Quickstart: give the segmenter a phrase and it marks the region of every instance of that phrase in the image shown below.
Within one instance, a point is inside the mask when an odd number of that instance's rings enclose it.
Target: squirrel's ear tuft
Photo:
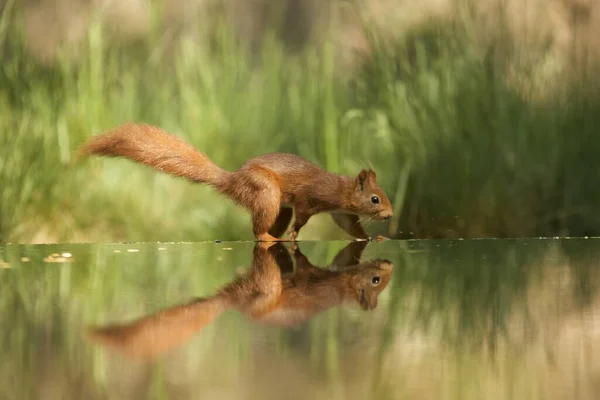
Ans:
[[[366,169],[362,169],[358,175],[356,179],[356,184],[357,190],[361,191],[365,189],[364,188],[366,182],[369,177],[369,173]]]
[[[377,176],[375,171],[372,168],[368,170],[368,179],[373,183],[375,183],[377,179]]]

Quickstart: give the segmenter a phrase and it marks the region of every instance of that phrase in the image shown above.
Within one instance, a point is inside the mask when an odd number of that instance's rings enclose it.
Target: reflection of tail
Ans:
[[[154,314],[123,325],[116,325],[90,328],[87,333],[94,341],[132,357],[141,358],[152,358],[181,345],[206,326],[229,307],[229,301],[221,295],[204,299],[197,299],[189,303],[166,309]]]

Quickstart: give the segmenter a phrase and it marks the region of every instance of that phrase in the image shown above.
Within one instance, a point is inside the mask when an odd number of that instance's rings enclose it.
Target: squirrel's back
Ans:
[[[247,161],[240,169],[249,168],[258,166],[259,167],[266,168],[280,175],[307,173],[313,174],[326,172],[319,166],[297,155],[289,153],[270,153],[255,157]]]
[[[317,165],[299,156],[289,153],[271,153],[258,156],[249,160],[233,173],[234,178],[232,184],[235,185],[237,180],[242,178],[248,174],[252,174],[258,171],[265,171],[276,180],[282,192],[283,198],[293,198],[300,193],[317,188],[322,188],[329,187],[334,188],[340,186],[340,176],[329,172]]]

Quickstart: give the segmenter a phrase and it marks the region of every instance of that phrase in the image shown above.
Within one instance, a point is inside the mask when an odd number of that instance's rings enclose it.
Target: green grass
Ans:
[[[91,24],[83,56],[77,62],[65,57],[53,67],[39,66],[26,52],[19,23],[21,15],[12,2],[5,8],[0,25],[0,47],[5,55],[0,70],[0,232],[1,242],[246,239],[252,238],[248,213],[204,187],[161,175],[127,161],[94,159],[74,164],[73,154],[84,139],[128,120],[157,124],[189,141],[226,169],[235,169],[250,157],[273,151],[295,152],[335,172],[354,174],[370,162],[378,169],[381,183],[395,205],[396,217],[389,225],[389,236],[418,237],[568,235],[597,235],[600,231],[599,149],[600,141],[596,119],[600,110],[599,91],[593,74],[580,76],[579,84],[566,85],[535,101],[521,88],[509,84],[509,70],[520,62],[518,55],[505,47],[480,43],[467,24],[433,23],[417,28],[393,42],[371,31],[372,56],[350,78],[340,73],[335,51],[328,45],[311,45],[301,51],[290,52],[274,35],[265,38],[255,58],[217,18],[210,40],[167,42],[157,33],[146,40],[118,47],[110,46],[100,24]],[[326,217],[310,222],[300,238],[345,238]],[[368,227],[374,234],[385,231],[388,224],[373,224]]]
[[[569,234],[574,235],[598,234],[598,214],[595,210],[599,194],[595,187],[600,177],[596,155],[600,146],[592,120],[599,110],[597,82],[588,80],[581,84],[558,89],[542,100],[532,101],[527,94],[508,84],[509,68],[520,60],[507,58],[501,46],[477,47],[475,39],[457,26],[431,25],[395,46],[384,46],[369,66],[364,91],[370,94],[362,102],[363,107],[370,110],[372,122],[376,117],[385,121],[380,125],[392,132],[396,154],[402,149],[413,168],[407,191],[402,225],[413,230],[418,237],[516,236]],[[400,161],[395,168],[401,169]]]

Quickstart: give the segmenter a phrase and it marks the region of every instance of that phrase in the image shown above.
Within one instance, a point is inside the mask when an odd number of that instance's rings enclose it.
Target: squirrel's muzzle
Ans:
[[[378,219],[382,220],[386,220],[391,218],[393,215],[392,211],[390,210],[388,211],[383,211],[378,214]]]
[[[359,303],[361,308],[366,311],[375,309],[377,306],[378,302],[377,295],[374,295],[371,293],[367,295],[366,291],[363,288],[360,293],[359,299]]]

